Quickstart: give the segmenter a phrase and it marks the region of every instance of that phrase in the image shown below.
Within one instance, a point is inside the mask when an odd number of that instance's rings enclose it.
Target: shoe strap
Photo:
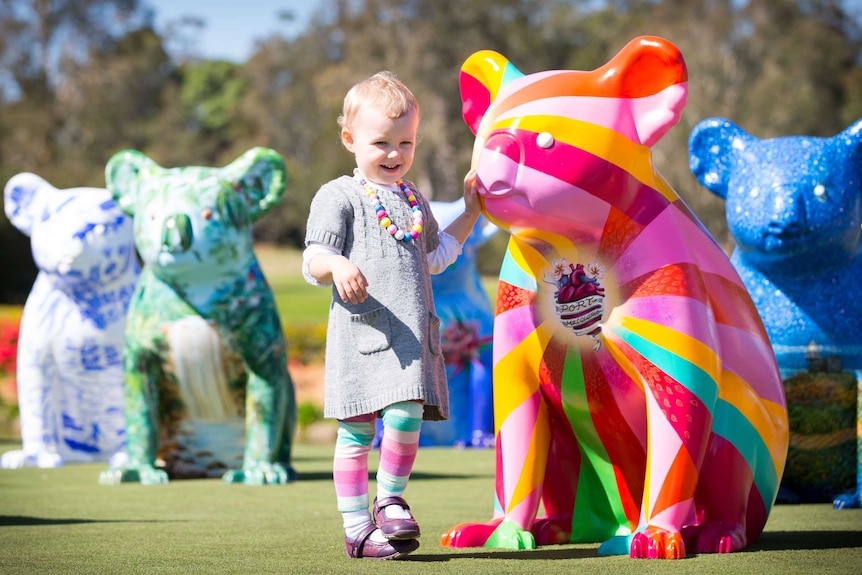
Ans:
[[[409,511],[410,508],[406,501],[400,496],[392,496],[379,499],[375,500],[376,505],[378,510],[381,510],[388,506],[393,505],[397,505]]]
[[[370,536],[378,527],[372,523],[368,523],[363,529],[355,540],[356,542],[354,546],[352,544],[353,558],[363,558],[363,549]]]

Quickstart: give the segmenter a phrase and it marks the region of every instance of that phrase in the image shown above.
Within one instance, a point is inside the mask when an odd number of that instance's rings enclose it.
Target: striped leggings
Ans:
[[[416,457],[423,412],[423,404],[412,401],[406,401],[390,405],[382,411],[384,429],[380,449],[380,461],[376,477],[378,498],[403,495]],[[333,473],[338,509],[343,513],[369,509],[368,480],[368,458],[375,432],[376,415],[368,414],[339,421],[334,458]]]

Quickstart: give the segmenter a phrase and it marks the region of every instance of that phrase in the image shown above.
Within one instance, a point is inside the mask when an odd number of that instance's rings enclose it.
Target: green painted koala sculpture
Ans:
[[[283,159],[274,151],[255,147],[224,168],[194,167],[164,168],[137,151],[121,151],[112,157],[106,167],[107,186],[123,211],[134,217],[135,244],[144,267],[130,305],[126,323],[124,378],[128,465],[103,471],[99,480],[102,484],[137,482],[148,484],[166,483],[169,478],[223,476],[225,483],[283,484],[296,477],[290,462],[296,411],[293,384],[287,369],[286,344],[274,299],[253,251],[252,224],[279,201],[287,185]]]

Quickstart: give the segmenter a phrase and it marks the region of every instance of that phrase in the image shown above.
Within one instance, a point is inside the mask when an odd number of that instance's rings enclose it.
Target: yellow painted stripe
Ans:
[[[541,115],[513,118],[496,121],[490,130],[520,129],[536,133],[549,132],[559,141],[603,158],[629,173],[644,184],[658,190],[668,201],[674,201],[679,197],[662,177],[658,177],[653,166],[650,147],[634,143],[628,138],[611,129],[587,122],[559,116]]]
[[[569,254],[577,251],[578,246],[574,244],[572,240],[563,235],[553,232],[533,228],[531,229],[519,229],[517,235],[518,239],[522,239],[528,241],[533,240],[542,242],[551,246],[560,254]],[[576,254],[568,257],[574,258]]]
[[[666,350],[673,350],[673,354],[689,362],[702,370],[718,382],[721,368],[721,361],[713,349],[693,337],[669,327],[645,320],[628,316],[621,319],[620,326]]]
[[[750,385],[733,372],[725,370],[722,373],[722,383],[719,389],[719,398],[733,406],[752,424],[770,452],[777,474],[783,465],[786,454],[787,431],[786,411],[782,417],[783,408],[777,414],[768,410],[766,404],[777,405],[771,402],[764,402],[757,394]],[[784,418],[783,433],[778,429],[776,423]],[[774,419],[774,415],[778,415],[779,419]]]
[[[489,91],[491,103],[495,100],[501,87],[506,68],[509,63],[508,59],[498,53],[488,50],[484,50],[474,54],[462,65],[462,72],[474,77],[477,80]]]
[[[627,357],[611,338],[602,335],[602,345],[607,349],[618,365],[636,384],[643,393],[644,385],[641,375]]]
[[[537,391],[539,384],[538,375],[543,356],[552,332],[548,329],[537,329],[532,332],[522,341],[496,362],[493,369],[494,411],[496,433],[500,431],[500,426],[512,412],[530,398]]]
[[[510,510],[516,507],[537,488],[544,480],[544,470],[546,469],[550,442],[550,426],[546,407],[542,404],[538,411],[535,425],[531,437],[530,444],[518,482],[512,496]]]
[[[542,254],[526,241],[516,236],[512,236],[512,241],[510,241],[508,250],[512,260],[523,270],[533,277],[540,278],[542,270],[550,265],[547,260]]]

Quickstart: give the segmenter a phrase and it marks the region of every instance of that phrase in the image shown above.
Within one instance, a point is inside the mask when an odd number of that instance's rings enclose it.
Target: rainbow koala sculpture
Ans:
[[[788,417],[781,379],[772,349],[754,305],[727,256],[653,166],[651,147],[677,123],[687,98],[687,69],[678,48],[660,37],[639,37],[630,42],[607,64],[593,71],[546,71],[525,76],[500,54],[486,50],[470,56],[462,67],[460,79],[464,118],[476,136],[472,160],[486,216],[512,234],[500,274],[493,344],[494,366],[493,392],[497,454],[494,516],[491,521],[456,525],[443,535],[442,544],[453,547],[483,546],[515,549],[574,542],[603,542],[598,553],[648,558],[680,558],[689,553],[738,551],[753,543],[762,531],[776,497],[788,447]],[[537,517],[541,503],[547,515]]]
[[[254,147],[223,168],[197,167],[163,168],[140,152],[128,150],[115,153],[106,166],[106,185],[123,211],[133,216],[135,245],[143,263],[140,279],[130,302],[125,331],[124,382],[128,462],[102,471],[99,480],[102,485],[136,481],[145,484],[166,483],[169,478],[221,476],[226,483],[283,484],[296,477],[290,459],[297,411],[292,380],[288,374],[286,344],[272,292],[260,268],[253,249],[251,224],[270,210],[281,199],[287,185],[283,158],[273,150]]]
[[[0,460],[1,468],[58,467],[66,463],[108,461],[120,465],[125,459],[126,425],[123,407],[123,343],[126,313],[140,271],[135,255],[132,219],[122,212],[107,189],[86,187],[58,189],[36,174],[24,172],[11,177],[4,190],[4,210],[14,226],[30,237],[31,251],[39,271],[23,310],[17,354],[17,373],[22,449],[5,452]]]

